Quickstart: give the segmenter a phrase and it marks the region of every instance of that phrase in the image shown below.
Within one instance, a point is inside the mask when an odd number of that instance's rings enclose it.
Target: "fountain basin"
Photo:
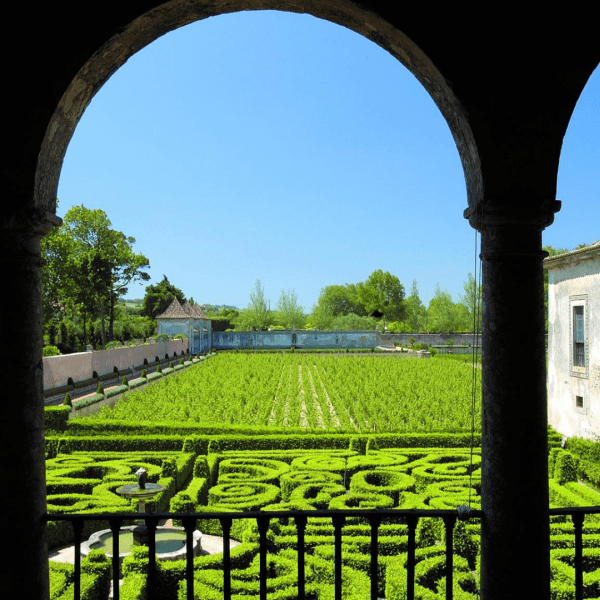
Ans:
[[[160,527],[156,527],[156,557],[160,560],[184,560],[186,553],[186,547],[185,542],[186,538],[185,529],[178,527]],[[92,549],[99,549],[106,553],[108,557],[112,558],[112,532],[109,528],[94,533],[81,546],[81,556],[85,558]],[[119,533],[119,562],[131,554],[133,546],[137,545],[134,540],[134,531],[137,526],[122,527]],[[199,556],[201,552],[201,542],[202,534],[197,529],[193,534],[193,556]]]

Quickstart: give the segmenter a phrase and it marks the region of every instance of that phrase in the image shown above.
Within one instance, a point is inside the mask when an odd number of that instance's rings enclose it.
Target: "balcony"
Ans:
[[[314,519],[331,520],[333,540],[333,574],[334,600],[343,599],[342,550],[345,526],[358,518],[367,523],[370,534],[370,545],[367,570],[370,581],[370,600],[381,598],[382,583],[379,579],[380,542],[379,531],[384,522],[402,523],[406,528],[406,599],[415,599],[415,576],[417,540],[416,533],[419,520],[427,518],[441,519],[444,527],[443,540],[445,587],[445,599],[452,600],[454,593],[454,530],[457,522],[485,518],[481,511],[460,507],[455,510],[411,510],[367,509],[292,511],[265,511],[238,513],[225,512],[203,513],[158,513],[145,515],[144,519],[149,532],[149,560],[147,582],[147,597],[151,600],[158,598],[155,530],[162,519],[182,520],[186,535],[185,599],[190,600],[195,598],[193,543],[193,532],[198,527],[202,530],[202,522],[211,519],[219,520],[223,533],[223,549],[222,563],[224,600],[232,599],[232,560],[230,546],[232,523],[238,520],[255,520],[258,532],[259,580],[257,589],[260,600],[269,598],[268,532],[274,522],[287,519],[295,528],[295,542],[297,577],[293,577],[294,598],[301,600],[312,597],[308,589],[306,562],[307,550],[305,535],[307,524]],[[584,599],[584,551],[583,532],[585,516],[600,514],[600,507],[584,507],[556,508],[549,510],[550,517],[562,518],[567,517],[572,521],[573,548],[574,583],[571,597],[580,600]],[[74,532],[75,550],[74,599],[81,599],[81,559],[82,531],[86,521],[109,521],[112,532],[117,533],[126,521],[131,521],[132,513],[107,513],[90,515],[47,515],[47,521],[66,521],[71,523]],[[113,598],[119,600],[119,535],[113,535],[112,564]]]

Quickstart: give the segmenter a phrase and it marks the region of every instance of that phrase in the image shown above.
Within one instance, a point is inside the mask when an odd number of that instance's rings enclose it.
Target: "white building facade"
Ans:
[[[548,421],[553,428],[567,437],[575,436],[590,439],[600,439],[600,240],[590,246],[544,259],[544,265],[548,272]]]

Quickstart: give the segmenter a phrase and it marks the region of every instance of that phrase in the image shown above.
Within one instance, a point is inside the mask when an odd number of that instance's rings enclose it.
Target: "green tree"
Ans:
[[[452,299],[451,295],[437,284],[435,290],[434,295],[430,301],[428,308],[428,322],[429,330],[437,332],[446,333],[453,331],[457,331],[457,313],[456,306]]]
[[[323,306],[317,304],[312,306],[312,310],[308,318],[305,326],[309,329],[325,330],[329,330],[333,328],[333,322],[335,318],[333,314],[330,310]]]
[[[329,314],[333,316],[346,315],[352,313],[361,316],[365,316],[367,312],[364,305],[358,298],[358,286],[355,284],[347,284],[343,285],[333,285],[327,286],[321,290],[318,302],[318,309],[323,314]]]
[[[481,287],[477,285],[472,273],[468,273],[467,280],[463,283],[464,292],[459,301],[464,308],[458,310],[462,310],[465,315],[464,319],[459,317],[460,326],[460,330],[464,330],[473,331],[474,327],[481,333],[482,327],[482,310]]]
[[[250,300],[247,308],[241,311],[236,322],[236,329],[243,330],[254,330],[259,331],[266,330],[270,324],[271,320],[271,315],[264,294],[264,289],[260,282],[257,278],[254,289],[250,293]]]
[[[404,300],[405,294],[404,287],[400,282],[398,277],[380,269],[373,272],[365,282],[358,284],[357,289],[357,295],[359,300],[364,306],[368,314],[375,316],[381,316],[383,319],[383,325],[389,321],[400,321],[404,319],[405,315],[405,307]]]
[[[145,271],[150,265],[145,255],[133,253],[132,245],[136,240],[113,229],[105,212],[99,209],[90,209],[81,205],[73,207],[66,213],[61,226],[47,236],[43,246],[43,256],[46,260],[44,291],[46,314],[51,318],[55,317],[56,306],[65,313],[70,309],[74,318],[76,309],[80,312],[83,320],[83,341],[86,342],[86,322],[97,317],[100,321],[102,343],[106,342],[105,318],[109,317],[111,331],[114,320],[114,309],[118,297],[126,293],[128,285],[134,281],[150,278]]]
[[[41,255],[43,259],[42,274],[42,294],[43,322],[45,327],[57,328],[62,320],[66,318],[66,313],[69,308],[72,313],[74,303],[70,302],[76,292],[75,280],[77,273],[69,273],[69,262],[72,251],[73,243],[72,239],[64,235],[62,227],[55,227],[41,239]]]
[[[295,290],[291,290],[287,292],[282,289],[276,307],[276,311],[275,320],[278,325],[282,325],[285,329],[299,329],[303,327],[306,321],[304,313],[303,307],[298,304]]]
[[[410,295],[406,298],[405,303],[406,312],[405,317],[406,330],[410,332],[419,332],[425,329],[427,321],[427,311],[419,296],[416,280],[413,280]]]
[[[182,291],[171,283],[169,281],[166,275],[163,275],[163,279],[158,283],[153,285],[148,285],[145,289],[145,295],[142,301],[142,315],[155,319],[156,316],[164,312],[176,297],[180,303],[185,303],[185,297]]]
[[[360,316],[353,313],[350,313],[346,315],[339,315],[333,319],[331,329],[343,331],[364,331],[375,330],[377,326],[377,319],[370,316]]]

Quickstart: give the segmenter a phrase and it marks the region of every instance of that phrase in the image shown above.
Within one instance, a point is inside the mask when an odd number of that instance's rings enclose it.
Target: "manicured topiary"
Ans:
[[[124,377],[123,378],[121,384],[123,386],[127,386],[128,384],[128,380],[126,376]]]
[[[554,471],[554,478],[562,485],[568,482],[572,482],[577,481],[577,464],[573,455],[570,452],[564,451],[557,454]]]
[[[461,521],[456,523],[454,534],[454,549],[456,553],[467,560],[471,570],[475,570],[478,551],[478,547],[468,530],[465,523]]]
[[[43,347],[43,357],[47,357],[61,355],[61,351],[55,346],[51,345],[48,345]]]
[[[373,437],[369,437],[367,442],[366,449],[366,454],[368,454],[372,452],[375,452],[380,450],[379,444],[376,438]]]
[[[428,518],[420,518],[416,530],[416,537],[417,547],[421,548],[438,545],[442,540],[442,531],[443,527],[441,519],[426,517]]]
[[[104,388],[102,382],[99,382],[97,387],[96,394],[104,394]]]
[[[68,406],[72,408],[73,405],[72,404],[71,398],[69,393],[67,392],[63,401],[63,404],[64,406]]]

